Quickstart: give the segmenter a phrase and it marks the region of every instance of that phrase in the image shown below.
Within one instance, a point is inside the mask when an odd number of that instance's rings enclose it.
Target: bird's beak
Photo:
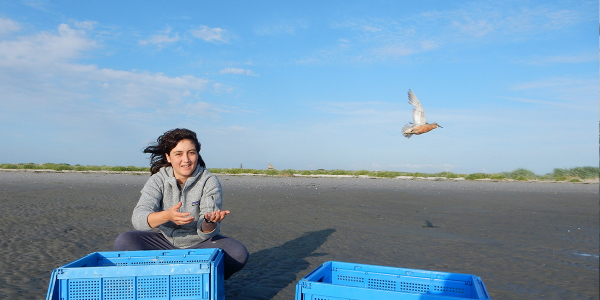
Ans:
[[[438,127],[443,128],[442,126],[438,125]]]

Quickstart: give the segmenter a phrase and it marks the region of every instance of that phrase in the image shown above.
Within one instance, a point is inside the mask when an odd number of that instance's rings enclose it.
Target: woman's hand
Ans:
[[[225,217],[226,215],[230,214],[230,211],[228,210],[223,211],[219,210],[213,212],[209,212],[204,215],[204,219],[211,222],[216,223],[222,221]]]
[[[182,206],[182,202],[180,202],[167,210],[166,209],[168,219],[178,225],[183,225],[188,224],[194,221],[195,218],[188,212],[187,213],[183,213],[179,212],[180,207]]]
[[[222,210],[218,210],[213,212],[209,212],[204,215],[204,219],[201,225],[201,227],[202,231],[207,233],[213,231],[216,227],[217,223],[221,221],[225,218],[226,215],[230,214],[229,210],[220,211]],[[207,223],[207,221],[213,222],[211,223]]]
[[[182,205],[181,201],[179,203],[166,210],[159,212],[154,212],[149,215],[147,221],[151,228],[156,228],[161,225],[169,221],[171,221],[178,225],[183,225],[188,224],[194,221],[195,219],[189,212],[185,213],[178,212]]]

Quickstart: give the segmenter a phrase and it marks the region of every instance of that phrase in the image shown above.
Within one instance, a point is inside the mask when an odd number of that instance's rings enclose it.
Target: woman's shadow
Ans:
[[[308,257],[327,255],[322,253],[312,253],[322,245],[335,230],[333,229],[324,229],[324,230],[309,232],[293,240],[287,242],[277,247],[261,250],[250,255],[247,265],[240,271],[225,281],[225,289],[226,299],[271,299],[283,289],[296,281],[297,273],[309,268],[309,262],[304,259]],[[292,294],[290,299],[294,299]]]

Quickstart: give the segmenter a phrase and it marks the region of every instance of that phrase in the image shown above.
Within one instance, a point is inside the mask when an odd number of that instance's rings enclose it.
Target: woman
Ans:
[[[249,256],[245,246],[235,239],[220,235],[220,223],[231,211],[222,210],[222,189],[217,177],[208,171],[199,153],[200,145],[194,132],[187,129],[173,129],[158,137],[156,145],[145,148],[144,153],[151,153],[151,176],[141,191],[141,196],[132,216],[132,222],[136,231],[125,232],[118,236],[114,245],[114,251],[151,250],[163,250],[185,248],[221,248],[224,253],[224,274],[225,280],[244,267]]]

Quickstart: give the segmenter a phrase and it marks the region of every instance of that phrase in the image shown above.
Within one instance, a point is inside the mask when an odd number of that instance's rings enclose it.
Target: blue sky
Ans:
[[[50,162],[89,165],[148,165],[148,157],[140,151],[166,130],[182,127],[197,131],[202,145],[201,153],[209,168],[238,167],[264,169],[270,162],[278,169],[328,169],[474,173],[511,171],[523,167],[542,175],[555,169],[598,165],[599,76],[598,1],[260,1],[0,1],[0,163]],[[411,120],[412,107],[407,102],[407,90],[412,89],[424,107],[427,120],[444,127],[406,140],[401,134],[402,127]]]

